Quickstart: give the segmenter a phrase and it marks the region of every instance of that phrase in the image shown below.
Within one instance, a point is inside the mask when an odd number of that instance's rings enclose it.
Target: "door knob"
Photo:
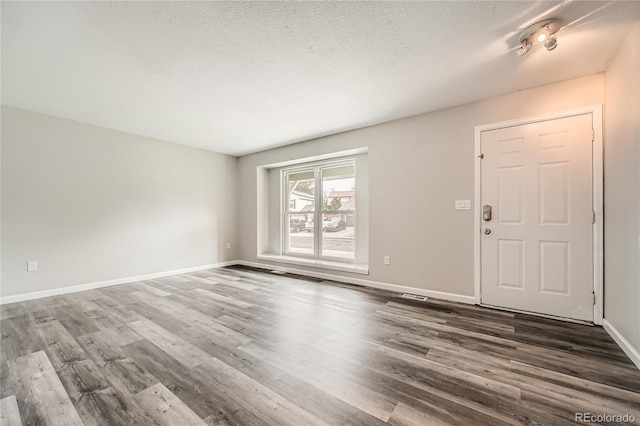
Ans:
[[[491,234],[491,229],[487,228],[484,228],[483,231],[484,235],[485,233],[486,235]]]

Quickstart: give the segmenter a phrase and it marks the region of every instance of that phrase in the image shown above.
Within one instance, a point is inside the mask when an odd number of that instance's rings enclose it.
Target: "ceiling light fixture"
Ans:
[[[544,43],[545,48],[549,51],[554,50],[557,46],[557,38],[555,34],[552,34],[552,35],[548,37],[546,41]]]
[[[554,50],[557,46],[557,40],[556,33],[561,27],[559,19],[547,19],[532,25],[520,34],[520,39],[521,46],[516,50],[517,56],[523,56],[529,51],[534,44],[539,43],[543,43],[545,47],[548,51]]]

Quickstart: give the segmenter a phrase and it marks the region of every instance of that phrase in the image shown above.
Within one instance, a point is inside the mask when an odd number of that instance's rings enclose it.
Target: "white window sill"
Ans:
[[[369,271],[368,264],[364,264],[346,263],[334,261],[296,257],[290,256],[271,254],[262,254],[257,256],[258,260],[263,260],[297,265],[332,270],[359,274],[368,275]]]

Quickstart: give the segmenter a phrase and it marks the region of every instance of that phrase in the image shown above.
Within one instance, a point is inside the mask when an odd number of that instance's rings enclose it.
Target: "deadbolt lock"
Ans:
[[[492,218],[492,207],[489,205],[484,205],[483,208],[483,220],[486,221],[490,221]]]

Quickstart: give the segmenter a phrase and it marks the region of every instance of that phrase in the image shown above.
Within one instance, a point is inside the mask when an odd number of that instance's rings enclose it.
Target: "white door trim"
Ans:
[[[585,107],[500,122],[481,125],[475,127],[474,168],[475,183],[474,198],[474,288],[476,304],[481,305],[481,227],[481,158],[481,132],[516,126],[586,114],[592,114],[594,134],[593,149],[593,210],[595,214],[595,222],[593,230],[593,289],[596,300],[594,307],[594,323],[602,326],[603,316],[603,170],[602,105],[594,105]]]

